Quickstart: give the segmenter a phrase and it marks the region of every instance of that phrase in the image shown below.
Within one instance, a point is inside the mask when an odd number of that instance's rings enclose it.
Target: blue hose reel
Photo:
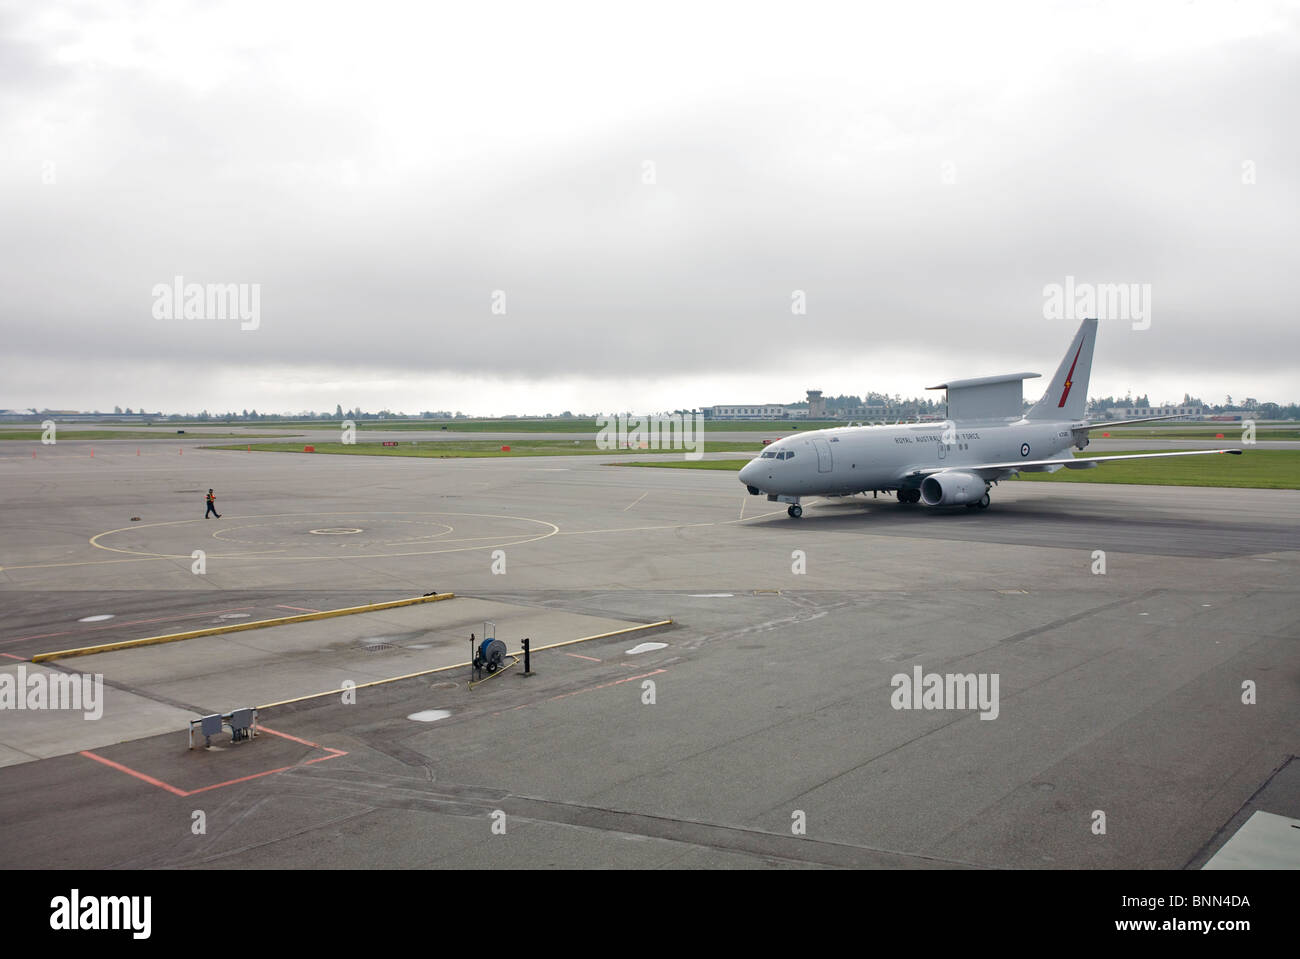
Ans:
[[[479,647],[473,664],[476,668],[485,670],[489,673],[493,673],[502,667],[507,653],[507,648],[504,642],[495,638],[490,637],[484,639]]]

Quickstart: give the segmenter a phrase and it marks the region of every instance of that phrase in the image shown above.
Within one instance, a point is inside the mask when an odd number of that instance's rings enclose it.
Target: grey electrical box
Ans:
[[[243,741],[249,739],[249,730],[255,718],[254,708],[243,708],[232,711],[230,721],[232,732],[232,740],[237,741]]]

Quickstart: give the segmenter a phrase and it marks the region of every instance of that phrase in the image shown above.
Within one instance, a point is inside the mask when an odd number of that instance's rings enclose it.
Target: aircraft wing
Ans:
[[[1216,449],[1187,451],[1116,455],[1108,456],[1046,459],[986,464],[942,466],[912,470],[909,475],[919,477],[955,470],[977,473],[987,480],[997,478],[1001,474],[1016,471],[1049,472],[1051,467],[1074,469],[1089,469],[1109,461],[1220,454],[1240,455],[1242,451],[1238,449]]]

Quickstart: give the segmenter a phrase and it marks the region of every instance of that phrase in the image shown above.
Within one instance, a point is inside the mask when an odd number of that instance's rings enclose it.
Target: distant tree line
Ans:
[[[391,419],[468,420],[471,415],[461,411],[422,411],[415,415],[387,409],[371,412],[363,411],[359,405],[346,410],[338,403],[334,412],[314,411],[260,413],[254,408],[238,411],[212,412],[205,409],[197,413],[149,413],[143,408],[114,406],[113,414],[94,414],[144,416],[159,422],[269,422],[287,420],[314,420],[334,422],[345,420],[366,421]],[[1118,398],[1113,396],[1091,397],[1086,408],[1090,414],[1100,414],[1111,408],[1135,407],[1196,406],[1211,414],[1245,410],[1261,419],[1300,420],[1300,403],[1261,402],[1251,396],[1236,402],[1228,395],[1221,404],[1211,404],[1185,393],[1182,400],[1152,403],[1148,394]],[[851,394],[823,397],[828,414],[840,418],[869,417],[883,407],[885,418],[892,419],[945,413],[944,396],[907,398],[870,391],[863,396]],[[2,411],[8,419],[34,419],[71,413],[71,411],[29,408]],[[498,419],[569,418],[589,418],[596,414],[565,412],[505,416]],[[784,405],[787,410],[806,410],[809,404],[805,401]],[[1027,410],[1037,399],[1023,401]],[[683,414],[695,411],[679,410]]]

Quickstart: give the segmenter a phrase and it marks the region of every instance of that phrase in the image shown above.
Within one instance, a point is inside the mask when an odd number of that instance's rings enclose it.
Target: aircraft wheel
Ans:
[[[974,505],[977,505],[979,509],[987,509],[990,504],[990,495],[986,492],[980,500]]]
[[[796,519],[800,518],[802,515],[802,507],[798,504],[794,504],[789,506],[787,511],[789,516]]]

